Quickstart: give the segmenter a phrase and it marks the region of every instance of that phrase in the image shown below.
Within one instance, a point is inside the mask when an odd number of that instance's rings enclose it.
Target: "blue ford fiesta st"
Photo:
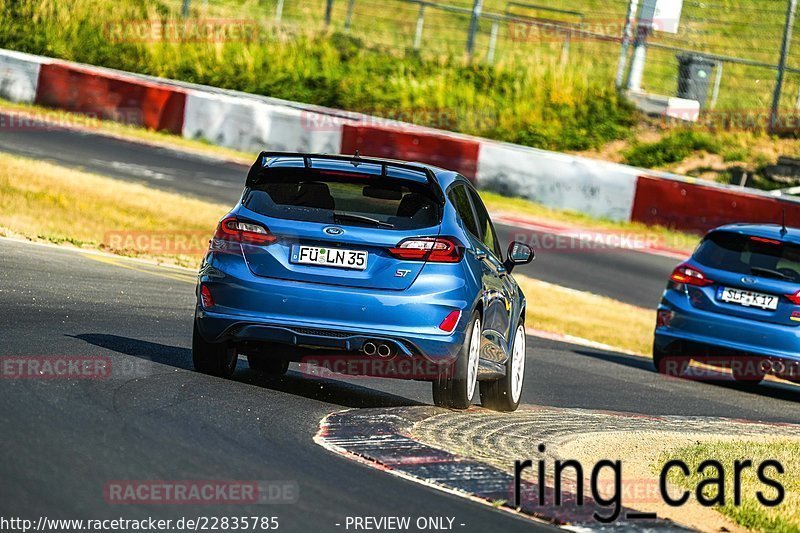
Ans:
[[[511,274],[514,265],[531,262],[534,250],[522,243],[512,242],[504,259],[493,224],[475,188],[460,174],[427,165],[353,156],[262,152],[250,170],[240,202],[221,220],[199,272],[193,339],[193,359],[196,370],[226,378],[234,372],[239,354],[245,355],[252,369],[276,375],[286,373],[290,361],[323,361],[353,357],[363,364],[339,366],[344,372],[431,381],[435,405],[467,409],[477,388],[484,407],[513,412],[520,402],[525,364],[525,298]]]
[[[653,353],[655,366],[661,373],[684,374],[690,360],[718,362],[732,371],[735,380],[759,382],[770,372],[796,381],[800,355],[800,230],[777,225],[733,224],[714,229],[705,236],[690,259],[676,268],[672,274],[658,309]]]

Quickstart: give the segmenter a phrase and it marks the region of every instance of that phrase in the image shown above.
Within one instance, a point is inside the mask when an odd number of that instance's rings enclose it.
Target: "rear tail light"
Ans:
[[[203,308],[207,308],[206,309],[214,307],[215,302],[209,288],[205,285],[201,285],[200,292],[200,297]]]
[[[793,294],[785,295],[786,298],[792,303],[796,305],[800,305],[800,291],[797,291],[797,292]]]
[[[441,323],[438,328],[449,333],[453,331],[457,324],[461,314],[461,310],[454,310],[449,313]]]
[[[389,253],[396,258],[407,260],[414,260],[444,263],[456,263],[460,262],[463,256],[464,248],[460,241],[452,237],[427,237],[423,238],[411,238],[403,240],[394,247],[389,249]]]
[[[712,285],[714,281],[707,278],[703,272],[691,266],[684,264],[680,264],[673,272],[670,279],[677,283],[703,287]]]
[[[674,317],[675,313],[673,311],[669,310],[662,309],[657,311],[657,320],[656,327],[666,327],[670,326],[671,322]]]
[[[247,244],[254,244],[261,245],[270,244],[276,241],[277,237],[269,232],[267,228],[259,224],[239,219],[234,216],[223,219],[220,223],[214,235],[214,239]]]

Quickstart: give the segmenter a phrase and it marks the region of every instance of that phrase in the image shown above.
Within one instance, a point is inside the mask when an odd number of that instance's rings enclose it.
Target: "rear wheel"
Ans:
[[[523,324],[519,324],[514,337],[510,356],[506,364],[506,376],[497,380],[480,383],[480,395],[482,405],[489,409],[505,412],[513,412],[519,407],[524,377],[526,350],[526,338]]]
[[[219,343],[209,343],[202,338],[195,322],[193,331],[192,350],[193,363],[195,370],[207,374],[227,378],[233,375],[238,361],[238,355],[235,346],[227,342]]]
[[[652,352],[653,354],[653,366],[658,373],[675,377],[680,377],[684,375],[688,369],[690,362],[690,358],[679,355],[671,354],[661,349],[654,343]]]
[[[247,355],[248,364],[251,369],[272,376],[283,376],[288,370],[289,364],[289,360],[283,357],[278,356],[273,353],[273,345],[268,345],[263,348],[263,353]],[[276,351],[280,348],[275,348],[274,351]]]
[[[481,335],[482,334],[480,315],[476,311],[472,316],[467,330],[467,334],[457,358],[448,369],[434,380],[432,386],[434,404],[438,406],[457,409],[467,409],[472,402],[476,386],[480,353]]]

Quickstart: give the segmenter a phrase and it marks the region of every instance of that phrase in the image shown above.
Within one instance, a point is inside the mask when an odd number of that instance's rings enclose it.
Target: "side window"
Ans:
[[[448,194],[448,198],[455,207],[467,230],[477,238],[481,238],[478,230],[478,226],[471,206],[466,188],[462,185],[457,185],[452,188]]]
[[[502,260],[502,255],[501,248],[496,235],[487,211],[482,201],[477,193],[473,189],[469,189],[469,193],[475,208],[478,218],[477,222],[483,236],[482,240],[485,246],[494,253],[497,258]]]

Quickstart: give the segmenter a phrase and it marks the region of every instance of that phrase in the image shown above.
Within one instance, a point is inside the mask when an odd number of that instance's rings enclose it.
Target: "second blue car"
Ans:
[[[658,310],[653,353],[655,366],[660,372],[683,374],[690,360],[720,362],[731,369],[734,380],[759,382],[769,373],[797,381],[800,362],[800,230],[777,225],[761,224],[733,224],[714,229],[706,235],[690,259],[677,267],[672,274]]]

